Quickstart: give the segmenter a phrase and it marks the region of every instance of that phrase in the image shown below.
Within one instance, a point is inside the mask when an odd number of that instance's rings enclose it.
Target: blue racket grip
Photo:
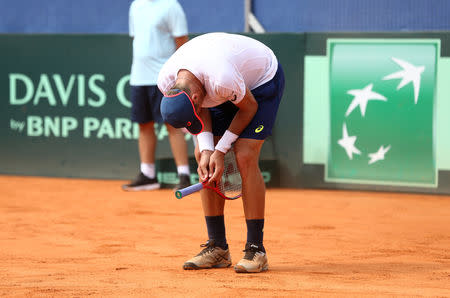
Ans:
[[[199,191],[204,188],[202,183],[198,183],[182,189],[181,189],[175,192],[175,195],[177,199],[180,199],[195,192]]]

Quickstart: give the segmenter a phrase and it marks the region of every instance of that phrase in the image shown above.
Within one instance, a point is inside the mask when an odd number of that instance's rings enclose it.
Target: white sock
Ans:
[[[140,164],[140,169],[142,173],[150,179],[155,178],[155,164],[143,163]]]
[[[177,166],[177,169],[178,175],[190,175],[190,172],[189,165],[180,165],[182,166]]]

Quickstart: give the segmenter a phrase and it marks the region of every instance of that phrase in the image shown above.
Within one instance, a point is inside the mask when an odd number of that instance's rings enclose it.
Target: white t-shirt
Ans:
[[[221,104],[229,100],[236,104],[240,102],[244,96],[247,87],[251,90],[267,82],[275,76],[278,66],[277,60],[272,50],[262,43],[254,39],[242,35],[223,33],[209,33],[197,37],[186,43],[175,52],[163,66],[158,77],[158,88],[164,93],[174,86],[179,69],[186,69],[196,76],[204,86],[207,93],[202,105],[204,107],[213,107]]]
[[[174,39],[176,37],[184,36],[188,34],[187,23],[183,9],[177,0],[134,0],[131,5],[129,11],[129,32],[130,36],[134,37],[133,44],[133,61],[131,69],[130,85],[156,85],[158,74],[162,66],[175,51],[176,47]]]

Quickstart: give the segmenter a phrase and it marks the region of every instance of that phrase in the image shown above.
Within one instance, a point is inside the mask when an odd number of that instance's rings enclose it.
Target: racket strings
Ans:
[[[235,155],[232,149],[228,152],[227,152],[224,158],[224,172],[221,181],[220,185],[220,189],[223,194],[228,197],[235,197],[241,194],[242,190],[242,182],[239,170],[237,166]]]

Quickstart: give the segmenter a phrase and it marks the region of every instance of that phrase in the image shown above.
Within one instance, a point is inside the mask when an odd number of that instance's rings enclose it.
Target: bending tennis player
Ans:
[[[265,140],[271,133],[284,88],[284,74],[272,50],[259,41],[240,35],[221,33],[208,33],[192,39],[177,50],[168,60],[159,73],[158,86],[164,95],[161,105],[161,111],[164,121],[177,128],[184,127],[192,134],[197,135],[198,143],[195,151],[200,179],[214,185],[220,181],[224,166],[224,155],[230,149],[234,151],[242,180],[242,196],[247,228],[247,238],[244,257],[234,267],[236,272],[260,272],[268,269],[268,261],[263,242],[263,235],[265,204],[265,185],[258,165],[261,148]],[[225,200],[209,189],[200,191],[209,240],[200,246],[205,248],[197,255],[183,264],[184,269],[222,268],[231,266],[231,259],[226,238],[224,218],[224,210]]]

